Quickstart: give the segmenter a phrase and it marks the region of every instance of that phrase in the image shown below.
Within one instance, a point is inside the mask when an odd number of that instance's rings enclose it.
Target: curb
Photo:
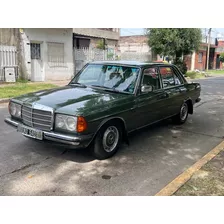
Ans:
[[[7,103],[9,102],[10,98],[6,98],[4,99],[0,99],[0,104]]]
[[[171,196],[192,177],[194,173],[211,160],[224,149],[224,141],[221,142],[221,143],[214,148],[203,157],[199,160],[193,165],[181,174],[167,185],[156,194],[155,196]]]

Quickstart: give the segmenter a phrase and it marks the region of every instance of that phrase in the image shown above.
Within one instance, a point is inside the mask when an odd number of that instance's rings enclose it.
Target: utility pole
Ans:
[[[208,43],[207,56],[207,62],[206,67],[206,71],[208,71],[209,59],[210,50],[211,36],[211,32],[212,28],[209,28],[209,30],[208,35],[209,33]]]

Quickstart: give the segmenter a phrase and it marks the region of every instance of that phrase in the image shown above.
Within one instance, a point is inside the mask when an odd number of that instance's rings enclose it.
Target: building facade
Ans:
[[[72,44],[72,38],[73,34],[71,28],[56,29],[52,28],[51,29],[41,28],[26,28],[21,30],[21,42],[23,51],[25,68],[27,72],[28,79],[32,81],[62,80],[70,80],[74,73],[73,55]]]
[[[148,40],[147,36],[143,35],[135,35],[131,36],[121,36],[119,40],[119,50],[121,53],[126,52],[134,52],[143,53],[150,52],[151,50],[148,45]]]
[[[197,52],[193,52],[193,54],[185,56],[185,58],[184,58],[188,68],[188,70],[196,70],[205,71],[207,67],[207,58],[208,52],[207,54],[208,48],[208,44],[206,43],[201,43],[201,45],[198,51]],[[222,69],[224,68],[222,63],[220,62],[219,58],[221,53],[224,52],[224,40],[220,39],[215,39],[210,46],[209,59],[208,69]]]
[[[83,48],[98,48],[100,44],[101,45],[104,45],[106,49],[111,49],[116,50],[118,46],[118,42],[120,35],[120,29],[118,28],[73,28],[73,47],[78,49]]]

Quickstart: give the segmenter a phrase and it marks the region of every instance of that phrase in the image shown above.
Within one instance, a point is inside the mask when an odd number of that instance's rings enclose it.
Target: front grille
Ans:
[[[36,128],[41,130],[50,131],[52,127],[52,117],[53,115],[51,111],[46,111],[33,108],[25,106],[22,106],[22,120],[25,125]]]

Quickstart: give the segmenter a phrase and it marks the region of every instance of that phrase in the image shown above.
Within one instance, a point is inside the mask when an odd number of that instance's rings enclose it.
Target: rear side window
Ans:
[[[173,86],[180,85],[182,84],[182,80],[177,76],[171,67],[161,67],[159,68],[160,72],[163,85],[164,88],[172,87]]]
[[[152,67],[144,69],[143,74],[142,86],[143,85],[149,85],[153,86],[153,90],[160,89],[160,83],[158,71],[158,68]]]

